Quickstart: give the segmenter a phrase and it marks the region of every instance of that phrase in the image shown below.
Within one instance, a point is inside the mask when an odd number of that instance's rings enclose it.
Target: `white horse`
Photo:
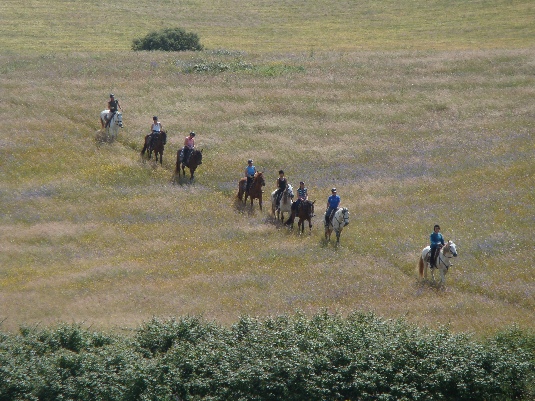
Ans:
[[[344,207],[345,208],[340,208],[336,210],[332,219],[328,225],[324,223],[325,227],[325,239],[330,242],[330,237],[333,230],[336,234],[337,239],[336,244],[338,245],[340,241],[340,235],[344,227],[349,224],[349,213],[348,209]],[[324,213],[324,221],[325,223],[325,215]]]
[[[110,113],[110,110],[103,110],[100,114],[100,119],[102,127],[102,130],[105,130],[107,138],[114,140],[117,138],[119,128],[123,128],[122,113],[118,112],[115,113],[107,126],[106,125],[107,120]]]
[[[457,256],[456,244],[449,240],[442,248],[439,253],[437,259],[437,265],[436,269],[438,269],[440,273],[440,286],[444,285],[445,279],[445,275],[451,265],[450,259]],[[435,268],[431,268],[430,263],[430,246],[426,246],[422,251],[419,261],[419,273],[420,279],[424,278],[427,279],[427,267],[430,268],[433,281],[435,280],[434,273]]]
[[[289,183],[286,188],[282,193],[279,208],[276,207],[276,190],[271,193],[272,213],[277,215],[277,219],[284,220],[284,213],[291,213],[292,198],[294,197],[293,188]]]

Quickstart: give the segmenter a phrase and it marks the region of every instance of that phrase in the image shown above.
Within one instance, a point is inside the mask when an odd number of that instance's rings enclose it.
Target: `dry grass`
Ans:
[[[19,325],[73,320],[108,328],[131,327],[153,316],[198,314],[228,324],[242,314],[265,315],[293,312],[372,310],[385,317],[405,316],[412,322],[486,334],[512,324],[533,328],[535,304],[531,231],[534,216],[533,111],[535,53],[532,47],[516,50],[460,50],[467,44],[458,39],[450,45],[455,51],[375,51],[372,39],[366,51],[341,51],[348,43],[332,44],[343,21],[319,38],[312,52],[303,39],[265,44],[283,11],[260,2],[244,19],[226,15],[219,28],[230,35],[202,35],[215,47],[250,49],[240,31],[259,25],[250,35],[262,34],[263,52],[143,53],[94,51],[90,34],[83,40],[67,26],[61,40],[80,41],[81,52],[56,53],[56,40],[42,51],[22,34],[8,38],[0,59],[0,116],[5,122],[20,121],[20,131],[1,131],[0,297],[2,329],[15,330]],[[292,185],[306,181],[317,212],[311,237],[289,232],[269,217],[269,197],[279,169],[283,167]],[[417,280],[416,262],[435,221],[457,243],[460,255],[448,277],[445,292]],[[340,248],[324,242],[319,222],[330,187],[338,186],[344,205],[350,208],[351,224],[344,230]],[[205,157],[194,185],[171,183],[175,154],[188,131],[195,130]],[[237,182],[249,157],[268,176],[263,213],[236,203]],[[123,106],[125,126],[114,144],[95,142],[98,118],[109,91],[115,91]],[[142,140],[155,113],[170,133],[162,167],[139,160]],[[105,25],[94,24],[107,48],[128,49],[127,20],[149,25],[152,8],[141,5],[123,12],[129,17],[118,25],[118,40],[111,41]],[[385,16],[403,18],[403,12],[368,10],[368,25],[378,24],[377,47],[396,48],[403,36],[403,23],[388,42]],[[512,48],[530,41],[522,34],[531,28],[511,18],[490,47],[500,47],[498,38]],[[190,65],[228,65],[226,72],[186,73]],[[436,29],[469,42],[471,35],[491,36],[491,31],[460,34],[445,25]],[[68,3],[57,3],[46,21],[62,21]],[[216,7],[191,18],[193,24],[218,13]],[[302,36],[317,22],[311,17],[299,27]],[[533,13],[528,3],[518,2],[514,12]],[[414,42],[414,49],[437,48],[423,40]],[[332,21],[350,9],[348,4],[333,11]],[[283,19],[291,26],[294,15],[286,9]],[[517,23],[518,34],[501,36]],[[335,51],[321,51],[324,38]],[[86,18],[95,9],[96,4],[88,1]],[[282,44],[293,52],[278,52]],[[15,44],[24,51],[15,55]]]

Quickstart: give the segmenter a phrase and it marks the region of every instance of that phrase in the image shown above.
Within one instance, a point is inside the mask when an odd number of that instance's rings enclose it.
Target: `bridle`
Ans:
[[[453,256],[449,256],[445,255],[444,250],[445,247],[440,250],[442,250],[441,254],[439,250],[439,253],[438,258],[439,264],[441,263],[445,266],[446,270],[449,269],[450,264],[446,264],[442,258],[441,256],[443,256],[448,259],[450,259],[454,257],[454,256],[449,250],[449,246],[448,248],[448,252]]]
[[[336,213],[335,212],[335,216],[332,217],[338,222],[339,227],[342,226],[342,221],[344,224],[347,219],[348,221],[348,217],[346,217],[347,213],[343,208],[341,214],[342,220],[340,220],[336,217]]]

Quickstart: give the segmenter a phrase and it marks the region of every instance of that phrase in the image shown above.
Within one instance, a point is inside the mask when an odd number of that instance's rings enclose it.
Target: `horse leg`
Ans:
[[[311,235],[312,224],[311,220],[308,220],[309,224],[309,234]]]
[[[193,181],[194,177],[194,171],[196,170],[192,170],[190,167],[190,182]]]
[[[439,269],[440,273],[440,279],[439,283],[442,288],[445,284],[445,277],[446,269],[442,268]]]

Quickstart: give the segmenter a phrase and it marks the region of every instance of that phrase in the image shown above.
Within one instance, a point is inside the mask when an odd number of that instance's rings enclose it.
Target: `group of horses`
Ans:
[[[271,192],[272,214],[279,220],[284,221],[284,213],[289,213],[291,217],[284,223],[293,229],[294,218],[298,218],[298,231],[301,235],[305,229],[305,222],[308,222],[310,234],[312,227],[312,218],[314,214],[314,202],[309,200],[303,201],[295,214],[291,209],[294,194],[292,186],[288,185],[281,195],[279,206],[276,206],[276,191]],[[436,267],[431,269],[429,245],[423,249],[418,263],[420,279],[427,279],[427,271],[431,271],[433,281],[435,281],[434,273],[436,268],[440,273],[439,285],[443,286],[445,282],[445,276],[451,265],[451,259],[457,256],[456,244],[449,240],[439,251],[436,261]],[[250,199],[251,209],[253,205],[253,200],[258,198],[260,210],[262,210],[262,195],[265,182],[263,172],[257,172],[254,177],[249,189],[246,190],[247,179],[243,178],[239,181],[237,197],[245,203]],[[175,170],[175,177],[186,177],[185,168],[188,167],[190,171],[190,181],[193,181],[195,169],[202,163],[202,150],[193,149],[188,161],[182,159],[182,147],[177,152],[177,158]],[[334,230],[336,236],[336,245],[340,243],[340,235],[344,227],[349,224],[349,210],[344,207],[337,210],[328,224],[325,224],[325,240],[330,241],[331,234]],[[155,161],[163,165],[163,154],[168,134],[163,130],[154,141],[150,141],[150,135],[146,135],[143,148],[141,152],[142,158],[147,151],[149,160],[155,153]],[[117,138],[118,130],[123,127],[122,113],[116,112],[108,122],[109,110],[103,110],[99,116],[105,136],[113,141]]]
[[[190,182],[194,177],[194,173],[196,169],[202,162],[202,150],[193,149],[187,160],[183,160],[182,153],[183,148],[179,148],[177,152],[177,159],[175,169],[175,177],[181,178],[186,176],[185,168],[187,167],[190,172]],[[161,166],[163,163],[163,154],[167,139],[167,132],[163,130],[152,141],[150,134],[145,136],[143,147],[141,151],[141,157],[144,158],[146,151],[148,159],[152,159],[152,153],[154,153],[156,164],[159,160]],[[101,129],[107,140],[113,141],[117,139],[119,128],[123,128],[122,112],[117,112],[110,116],[110,110],[103,110],[100,114]]]
[[[287,185],[280,195],[280,200],[277,206],[277,192],[276,190],[271,193],[272,214],[279,220],[293,229],[294,219],[298,217],[298,231],[301,235],[305,230],[305,224],[307,221],[310,235],[312,228],[312,217],[314,217],[314,205],[315,201],[306,200],[301,202],[297,210],[292,211],[293,198],[294,196],[292,185]],[[262,208],[262,197],[265,181],[263,172],[256,172],[248,190],[246,188],[247,182],[247,178],[241,178],[238,184],[237,198],[247,204],[248,197],[252,208],[254,199],[258,199],[260,211]],[[340,241],[340,235],[344,227],[349,224],[349,212],[347,208],[343,207],[338,209],[329,221],[329,224],[324,224],[325,228],[325,239],[330,242],[331,233],[335,231],[336,237],[336,244],[338,245]],[[289,218],[284,223],[284,214],[289,213]],[[324,215],[324,222],[326,216]]]
[[[287,185],[280,195],[280,200],[277,206],[277,189],[271,193],[271,202],[272,206],[271,211],[278,221],[284,222],[284,214],[288,213],[290,216],[284,224],[293,228],[294,219],[298,217],[298,231],[300,234],[304,233],[306,221],[309,225],[309,233],[311,233],[312,225],[312,218],[314,215],[314,202],[309,200],[303,201],[297,211],[292,211],[291,207],[293,202],[294,193],[292,185]],[[434,273],[437,269],[440,273],[439,285],[443,286],[445,282],[445,275],[452,264],[450,259],[457,256],[457,250],[454,242],[449,241],[440,250],[436,259],[436,268],[431,268],[430,253],[430,245],[423,249],[419,261],[419,275],[421,279],[427,279],[427,271],[431,270],[432,280],[435,281]],[[256,172],[248,190],[246,189],[247,181],[246,177],[239,179],[237,198],[241,201],[246,204],[249,197],[251,208],[253,207],[253,200],[258,199],[260,211],[262,208],[262,197],[265,180],[263,172]],[[349,224],[349,213],[348,208],[343,207],[337,209],[329,223],[325,225],[325,237],[326,241],[330,241],[331,233],[335,231],[336,237],[336,244],[340,244],[340,235],[344,227]]]
[[[177,152],[175,170],[175,176],[179,179],[186,176],[185,168],[187,167],[190,172],[190,181],[193,181],[195,171],[200,164],[202,164],[202,150],[192,149],[187,161],[183,158],[183,148],[179,148]],[[163,130],[151,141],[151,135],[149,134],[145,136],[144,145],[141,151],[141,155],[142,159],[147,151],[148,160],[152,158],[152,153],[154,152],[156,164],[159,160],[161,166],[163,163],[163,154],[167,139],[167,132]]]

